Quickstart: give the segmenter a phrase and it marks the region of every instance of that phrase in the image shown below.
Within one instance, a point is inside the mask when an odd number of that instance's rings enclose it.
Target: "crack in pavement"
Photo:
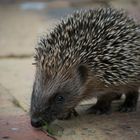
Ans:
[[[0,87],[2,87],[7,93],[10,98],[9,100],[14,106],[19,108],[23,110],[24,112],[28,112],[20,103],[18,99],[16,97],[15,99],[15,95],[14,97],[10,92],[9,89],[8,89],[0,83]]]
[[[34,54],[24,54],[20,55],[10,54],[8,55],[0,56],[0,59],[12,59],[10,58],[18,59],[31,58],[32,58]]]

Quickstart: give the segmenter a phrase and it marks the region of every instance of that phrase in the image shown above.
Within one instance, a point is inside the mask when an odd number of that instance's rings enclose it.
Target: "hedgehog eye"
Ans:
[[[58,96],[56,96],[56,100],[59,104],[60,103],[64,102],[64,97],[60,95]]]

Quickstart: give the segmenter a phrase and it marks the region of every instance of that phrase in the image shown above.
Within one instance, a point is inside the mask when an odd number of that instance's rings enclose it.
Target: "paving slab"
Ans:
[[[34,66],[32,65],[33,59],[4,59],[0,60],[0,83],[3,87],[9,91],[9,95],[10,94],[16,98],[23,107],[25,110],[29,110],[30,98],[32,90],[32,86],[34,77]]]
[[[20,107],[16,107],[15,103],[14,105],[15,98],[10,94],[9,93],[7,90],[8,89],[5,89],[0,83],[0,118],[2,117],[14,115],[20,115],[25,113]]]
[[[30,10],[24,10],[20,8],[20,5],[16,4],[12,4],[10,5],[0,5],[0,50],[1,48],[0,55],[0,59],[1,57],[12,56],[20,56],[20,55],[24,56],[29,56],[33,54],[35,45],[37,40],[41,33],[46,33],[55,22],[56,21],[55,19],[51,19],[51,20],[44,14],[47,12],[37,12]]]

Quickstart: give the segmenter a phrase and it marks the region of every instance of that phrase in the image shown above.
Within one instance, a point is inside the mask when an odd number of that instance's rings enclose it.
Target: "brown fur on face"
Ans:
[[[68,71],[63,72],[62,76],[60,71],[59,75],[55,75],[55,77],[51,77],[47,78],[47,71],[43,71],[43,70],[38,67],[37,67],[35,80],[33,89],[31,105],[31,118],[42,118],[43,121],[51,122],[52,121],[58,118],[59,118],[68,112],[68,113],[83,99],[81,98],[84,90],[87,76],[85,67],[83,66],[78,66],[80,67],[75,66],[71,69]]]

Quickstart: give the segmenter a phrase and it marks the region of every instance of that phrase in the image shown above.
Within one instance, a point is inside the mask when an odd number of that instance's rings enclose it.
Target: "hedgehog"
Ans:
[[[138,97],[138,90],[140,83],[140,25],[134,21],[134,19],[128,16],[124,11],[111,8],[100,8],[98,9],[91,9],[78,11],[61,20],[50,33],[42,36],[38,42],[35,57],[35,65],[36,69],[31,101],[31,106],[30,110],[31,118],[31,125],[34,127],[40,127],[44,125],[44,122],[50,123],[57,119],[69,119],[72,115],[77,116],[75,108],[80,102],[96,97],[98,101],[88,109],[86,113],[102,114],[111,112],[111,105],[112,101],[120,99],[121,95],[124,94],[125,98],[124,102],[119,107],[118,111],[124,112],[135,111],[136,109]]]

